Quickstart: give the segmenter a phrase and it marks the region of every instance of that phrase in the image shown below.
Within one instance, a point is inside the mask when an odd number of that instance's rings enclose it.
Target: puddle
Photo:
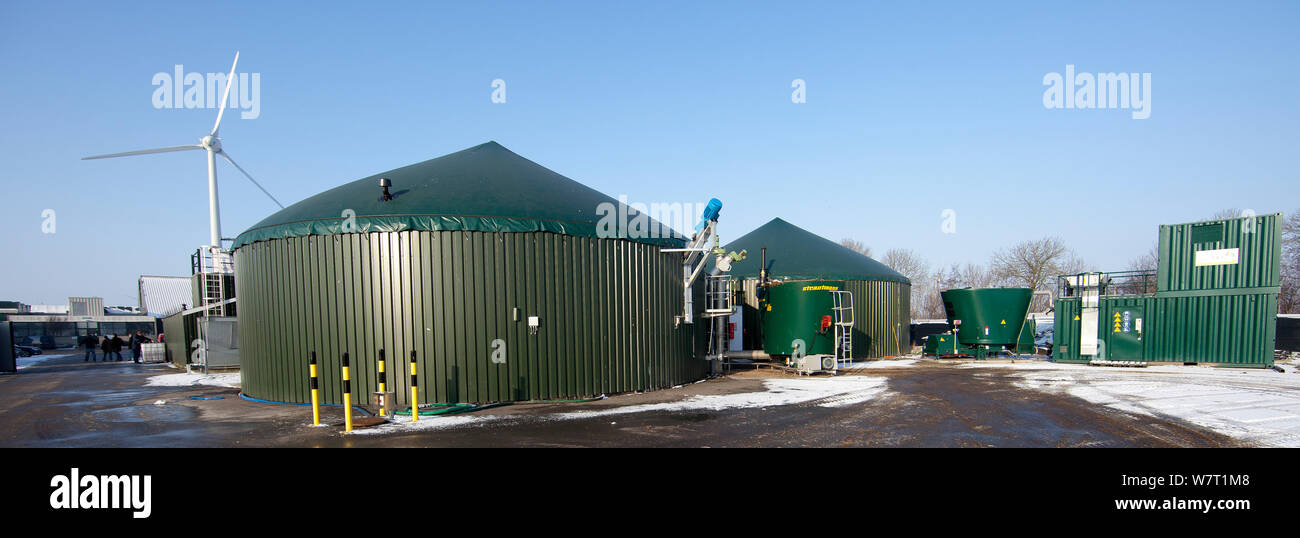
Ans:
[[[196,418],[196,411],[191,407],[172,405],[139,405],[98,410],[89,414],[95,419],[112,422],[170,422],[190,420]]]

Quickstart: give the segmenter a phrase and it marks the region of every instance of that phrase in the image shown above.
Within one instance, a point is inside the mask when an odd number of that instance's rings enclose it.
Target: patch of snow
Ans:
[[[908,359],[890,360],[872,360],[839,365],[841,370],[855,370],[885,368],[910,367],[916,363],[917,359]]]
[[[1138,414],[1177,418],[1225,435],[1263,446],[1300,447],[1300,376],[1283,374],[1267,369],[1253,370],[1187,366],[1153,366],[1145,368],[1109,368],[1049,363],[1018,363],[1014,364],[988,365],[1021,370],[1018,386],[1039,390],[1064,393],[1113,409]]]
[[[714,411],[744,408],[762,408],[785,405],[808,404],[823,407],[842,407],[865,402],[877,398],[886,391],[886,379],[877,377],[855,376],[763,380],[765,391],[718,395],[699,395],[677,401],[623,406],[597,410],[565,412],[529,417],[540,420],[571,420],[647,412]],[[417,423],[408,417],[396,417],[394,422],[376,427],[354,430],[352,434],[378,434],[439,429],[505,420],[520,420],[518,416],[465,414],[442,417],[423,417]]]
[[[410,417],[404,416],[395,416],[390,423],[372,427],[353,430],[351,435],[367,435],[430,430],[435,430],[495,421],[507,418],[499,415],[481,415],[463,414],[448,416],[429,416],[421,417],[419,421],[412,421]]]
[[[186,373],[167,374],[150,377],[146,382],[146,386],[180,387],[185,386],[213,386],[235,388],[240,388],[240,373],[224,373],[208,374]]]
[[[635,405],[588,411],[561,413],[553,417],[559,419],[577,419],[622,414],[646,412],[670,412],[703,410],[716,411],[741,408],[758,408],[809,403],[824,407],[840,407],[870,400],[885,391],[886,378],[855,376],[824,378],[778,379],[763,380],[766,391],[719,395],[700,395],[678,401]]]
[[[64,357],[67,355],[50,355],[43,354],[26,357],[15,357],[16,369],[21,370],[33,366],[41,364],[50,360]]]

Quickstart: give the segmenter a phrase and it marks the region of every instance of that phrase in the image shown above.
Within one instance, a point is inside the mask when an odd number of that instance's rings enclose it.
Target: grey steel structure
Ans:
[[[409,405],[409,357],[417,357],[421,402],[484,402],[574,398],[610,393],[662,388],[703,378],[709,372],[703,353],[706,324],[674,322],[683,307],[682,254],[661,252],[662,248],[681,248],[684,239],[650,220],[651,237],[628,238],[627,228],[615,226],[615,236],[600,232],[600,207],[618,207],[618,201],[533,163],[493,142],[352,182],[310,198],[274,214],[236,238],[234,249],[243,391],[252,397],[289,402],[309,402],[308,360],[311,352],[318,354],[323,402],[341,403],[340,357],[350,353],[355,401],[366,401],[377,386],[377,354],[387,352],[387,389],[396,393],[399,405]],[[693,291],[702,303],[703,281]]]

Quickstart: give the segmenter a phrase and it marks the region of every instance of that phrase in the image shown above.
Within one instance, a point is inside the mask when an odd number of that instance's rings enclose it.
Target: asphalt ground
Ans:
[[[1248,444],[1172,418],[1124,412],[1066,395],[1017,386],[1015,372],[992,365],[974,370],[936,361],[922,361],[911,367],[862,370],[851,374],[882,378],[889,396],[832,408],[812,403],[738,408],[619,412],[620,407],[677,402],[699,396],[763,392],[765,380],[794,376],[768,370],[746,371],[670,390],[622,395],[587,403],[509,405],[475,413],[474,420],[462,425],[370,435],[342,435],[342,410],[324,408],[325,427],[311,427],[309,407],[259,403],[240,399],[238,389],[212,386],[146,386],[147,377],[180,372],[164,364],[84,363],[79,355],[54,353],[14,374],[0,375],[0,447],[379,447],[1009,447],[1234,447]],[[557,415],[590,410],[590,415],[556,420]],[[422,421],[447,420],[441,417],[424,417]]]

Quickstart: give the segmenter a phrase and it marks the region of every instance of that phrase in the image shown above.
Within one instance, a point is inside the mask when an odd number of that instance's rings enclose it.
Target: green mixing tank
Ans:
[[[845,281],[810,280],[787,282],[767,287],[761,308],[765,353],[774,356],[793,356],[800,341],[806,346],[802,351],[804,355],[835,354],[835,330],[831,325],[834,321],[834,291],[844,290]]]
[[[965,346],[988,346],[995,349],[1004,346],[1016,346],[1020,337],[1033,293],[1030,288],[961,288],[944,291],[941,294],[949,324],[957,326],[958,341]]]

